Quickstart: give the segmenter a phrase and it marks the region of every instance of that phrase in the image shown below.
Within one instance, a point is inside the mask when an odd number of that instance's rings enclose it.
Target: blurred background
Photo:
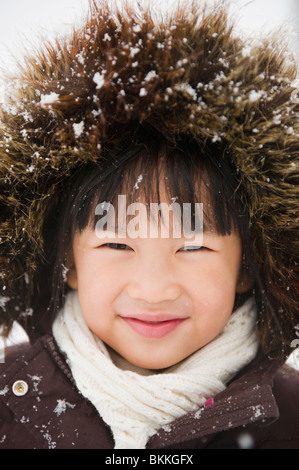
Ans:
[[[6,84],[3,76],[6,71],[13,72],[16,60],[20,60],[26,50],[29,51],[38,45],[43,39],[65,34],[87,14],[89,0],[0,0],[0,102],[4,100]],[[284,41],[288,37],[290,49],[299,63],[299,0],[231,0],[231,11],[237,21],[236,25],[239,32],[249,37],[256,38],[268,32],[281,28],[281,35]],[[176,0],[141,0],[142,5],[148,4],[153,8],[161,9],[167,12],[176,4]],[[17,342],[26,339],[17,325],[10,338],[10,342]],[[297,360],[294,353],[289,361],[299,369],[299,350],[297,350]],[[106,0],[113,4],[118,4],[123,0]],[[129,0],[129,3],[137,4],[139,0]],[[213,4],[222,0],[207,0]],[[1,335],[0,337],[0,363],[1,361]],[[197,0],[200,4],[204,0]],[[189,0],[181,0],[182,3]]]

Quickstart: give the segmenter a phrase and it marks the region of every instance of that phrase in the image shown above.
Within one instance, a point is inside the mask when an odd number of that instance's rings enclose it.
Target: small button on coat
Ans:
[[[25,396],[28,391],[28,385],[25,381],[21,380],[17,380],[13,385],[12,389],[13,393],[17,396]]]

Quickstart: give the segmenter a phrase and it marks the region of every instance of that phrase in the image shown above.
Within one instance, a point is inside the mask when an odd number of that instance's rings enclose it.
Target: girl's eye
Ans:
[[[116,243],[107,243],[103,245],[100,246],[102,247],[106,247],[115,250],[131,250],[131,249],[128,245],[124,244]]]
[[[183,247],[178,251],[181,252],[198,251],[206,249],[206,248],[202,246],[191,245],[187,245]]]

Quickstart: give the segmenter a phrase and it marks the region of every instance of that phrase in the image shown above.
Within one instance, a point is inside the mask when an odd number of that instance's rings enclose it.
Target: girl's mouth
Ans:
[[[136,332],[140,335],[146,338],[158,339],[163,337],[169,334],[175,330],[186,318],[171,318],[167,320],[158,321],[142,320],[138,318],[126,317],[122,317],[125,322]]]

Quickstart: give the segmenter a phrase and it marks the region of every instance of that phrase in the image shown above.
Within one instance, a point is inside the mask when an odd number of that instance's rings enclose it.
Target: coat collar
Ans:
[[[266,425],[278,420],[279,412],[272,390],[274,376],[283,362],[268,358],[260,351],[254,360],[232,380],[226,389],[213,398],[207,400],[203,407],[193,412],[188,413],[170,424],[162,427],[148,442],[147,449],[156,449],[174,446],[178,448],[183,443],[192,442],[195,438],[198,446],[198,440],[202,439],[203,447],[219,432],[230,430],[250,424]],[[48,347],[54,356],[58,365],[74,384],[74,380],[65,361],[57,352],[55,340],[51,337],[48,341]]]
[[[277,420],[279,416],[279,411],[272,391],[274,375],[283,363],[267,358],[260,351],[255,360],[240,372],[231,382],[225,390],[212,399],[207,400],[203,407],[193,412],[188,413],[172,423],[161,428],[148,442],[147,449],[158,449],[173,446],[177,448],[184,443],[189,442],[192,446],[192,441],[202,439],[203,446],[216,435],[220,432],[229,430],[250,424],[264,425],[269,424]],[[62,369],[69,374],[69,378],[73,381],[65,364],[55,350],[55,342],[53,338],[49,343],[56,359]]]
[[[149,441],[147,445],[147,449],[178,448],[193,448],[196,439],[196,449],[201,442],[204,448],[218,433],[250,424],[265,425],[275,421],[279,416],[278,408],[272,390],[274,376],[281,364],[276,361],[258,355],[256,359],[237,376],[232,381],[225,390],[212,399],[208,400],[203,407],[194,412],[189,413],[176,420],[172,423],[161,428]],[[12,383],[19,375],[21,364],[28,377],[35,373],[42,362],[44,369],[44,375],[48,374],[50,364],[52,368],[60,370],[69,383],[73,401],[75,402],[77,394],[73,378],[64,358],[60,353],[52,336],[47,335],[39,340],[26,354],[11,362],[9,368],[5,372],[5,381],[10,378]],[[10,408],[17,412],[20,405],[16,397],[12,398],[7,395]],[[110,443],[111,436],[107,427],[102,425],[105,439]],[[48,364],[45,354],[53,360]],[[20,409],[19,414],[23,416],[24,410]],[[35,394],[34,387],[32,393]],[[36,396],[31,399],[36,400]]]
[[[274,376],[281,364],[276,361],[266,358],[260,353],[255,360],[248,366],[229,384],[225,390],[212,399],[208,400],[203,407],[196,411],[187,414],[161,429],[150,440],[147,447],[150,449],[176,446],[180,444],[195,441],[201,441],[204,447],[218,433],[251,424],[264,425],[269,424],[277,420],[279,416],[278,408],[272,390]]]

